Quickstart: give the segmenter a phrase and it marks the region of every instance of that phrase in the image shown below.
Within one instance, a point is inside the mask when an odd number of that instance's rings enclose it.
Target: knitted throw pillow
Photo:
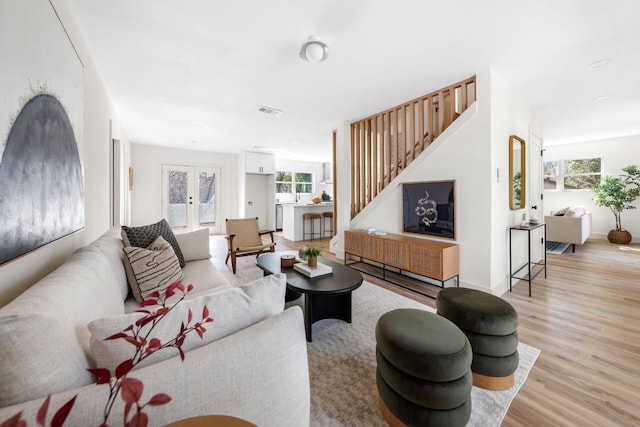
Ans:
[[[185,263],[183,255],[172,230],[166,219],[164,219],[154,224],[137,227],[122,226],[122,237],[125,248],[128,246],[146,248],[159,236],[162,236],[172,247],[180,263],[180,267],[184,267]]]

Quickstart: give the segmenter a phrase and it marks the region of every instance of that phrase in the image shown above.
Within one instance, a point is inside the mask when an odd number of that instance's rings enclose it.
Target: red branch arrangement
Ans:
[[[145,315],[120,332],[105,338],[105,340],[123,339],[135,347],[134,355],[117,366],[113,374],[106,368],[88,369],[96,378],[96,384],[110,384],[110,394],[104,409],[102,427],[108,427],[107,420],[119,393],[125,404],[122,425],[126,427],[147,427],[149,419],[143,408],[150,406],[158,406],[170,403],[171,397],[164,393],[159,393],[153,396],[144,404],[139,403],[143,392],[143,384],[140,380],[128,377],[129,372],[142,361],[161,349],[173,347],[177,348],[183,362],[186,357],[182,347],[187,335],[195,331],[201,339],[206,331],[205,324],[214,321],[209,315],[208,307],[204,306],[200,321],[193,323],[193,314],[189,308],[186,324],[183,320],[176,337],[163,344],[158,338],[150,338],[156,325],[181,302],[192,289],[192,285],[185,286],[179,282],[174,282],[162,292],[153,292],[142,302],[142,306],[161,306],[153,310],[143,309],[136,311]],[[50,424],[51,427],[61,427],[72,409],[77,395],[66,403],[54,414]],[[1,423],[0,427],[27,427],[21,412]],[[49,394],[39,409],[37,416],[37,426],[46,427],[46,417],[50,400]],[[176,289],[183,294],[173,305],[167,305],[167,300],[176,294]],[[150,325],[146,332],[141,331],[148,325]]]

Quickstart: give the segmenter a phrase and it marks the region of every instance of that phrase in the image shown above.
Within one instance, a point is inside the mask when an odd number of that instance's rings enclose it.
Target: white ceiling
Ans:
[[[125,132],[132,142],[220,152],[238,152],[263,147],[287,159],[330,161],[331,131],[341,122],[362,118],[492,68],[522,94],[543,121],[545,145],[640,134],[640,2],[636,0],[459,0],[438,1],[414,0],[240,0],[230,1],[118,0],[102,1],[68,0],[120,117]],[[330,45],[330,58],[319,65],[305,62],[298,57],[300,46],[312,34]],[[276,118],[257,111],[261,104],[284,111]],[[586,68],[591,62],[607,58],[614,61],[599,69]],[[606,95],[610,97],[600,101],[593,100]]]

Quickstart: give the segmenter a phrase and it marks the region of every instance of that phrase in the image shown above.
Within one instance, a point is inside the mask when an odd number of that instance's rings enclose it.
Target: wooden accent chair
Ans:
[[[233,219],[226,219],[226,238],[228,241],[228,251],[225,263],[231,258],[232,264],[232,270],[235,275],[236,272],[236,258],[241,256],[256,255],[256,259],[261,253],[274,252],[276,243],[274,241],[273,230],[259,230],[258,217],[253,218]],[[269,234],[271,242],[264,243],[261,236]]]

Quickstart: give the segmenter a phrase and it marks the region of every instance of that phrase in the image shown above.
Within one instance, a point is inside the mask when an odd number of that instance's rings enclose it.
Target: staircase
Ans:
[[[476,100],[476,81],[474,76],[470,78],[358,121],[351,124],[351,220],[360,212],[443,132],[450,124]]]

